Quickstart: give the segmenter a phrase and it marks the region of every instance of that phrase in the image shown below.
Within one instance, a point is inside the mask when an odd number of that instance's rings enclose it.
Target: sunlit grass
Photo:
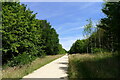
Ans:
[[[118,54],[106,53],[100,53],[96,54],[74,54],[69,56],[69,70],[68,68],[69,72],[68,70],[70,80],[72,80],[74,78],[78,79],[79,78],[117,78],[120,72],[119,71],[119,67],[120,67],[118,62],[119,62],[120,59],[118,58],[120,58]]]
[[[64,55],[55,55],[53,56],[47,56],[43,58],[38,58],[31,63],[32,64],[27,64],[22,66],[10,67],[5,67],[7,68],[2,70],[3,74],[3,78],[21,78],[26,75],[41,67],[46,64],[49,63],[54,60]]]

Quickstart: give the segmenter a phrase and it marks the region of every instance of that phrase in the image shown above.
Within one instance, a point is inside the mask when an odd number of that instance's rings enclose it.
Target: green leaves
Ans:
[[[35,14],[32,14],[32,11],[28,10],[24,10],[26,9],[26,6],[23,6],[18,3],[14,2],[9,3],[3,2],[3,13],[2,17],[3,19],[2,21],[3,25],[2,23],[3,28],[2,32],[3,32],[2,40],[3,44],[2,43],[3,47],[3,64],[7,62],[9,60],[13,60],[15,59],[24,53],[29,53],[29,56],[37,56],[35,55],[40,54],[42,55],[41,51],[42,52],[43,52],[42,47],[41,49],[42,45],[42,41],[41,37],[42,31],[41,31],[42,29],[40,28],[40,24],[37,23],[35,18]],[[38,49],[39,47],[39,51]],[[14,58],[15,56],[16,58]],[[17,64],[19,64],[18,62]]]
[[[106,39],[104,41],[109,43],[105,43],[107,44],[107,48],[110,50],[111,49],[113,51],[112,49],[114,49],[115,52],[115,50],[118,51],[120,50],[120,41],[119,43],[120,39],[120,36],[119,38],[120,30],[119,32],[120,28],[120,24],[118,24],[120,21],[120,1],[118,2],[106,2],[104,8],[102,9],[103,13],[107,16],[106,18],[102,18],[99,25],[97,26],[100,28],[104,29],[105,31],[105,35],[104,39]]]
[[[50,22],[49,24],[46,20],[40,20],[36,19],[36,14],[33,14],[33,11],[30,11],[30,9],[26,9],[26,5],[20,5],[20,3],[12,2],[3,2],[2,5],[2,14],[3,12],[2,19],[2,38],[2,42],[3,50],[2,48],[3,56],[3,64],[7,63],[9,61],[10,65],[9,63],[10,66],[22,65],[32,61],[33,60],[37,57],[40,57],[45,55],[45,53],[49,55],[56,55],[54,54],[64,53],[63,47],[59,45],[59,42],[58,35],[54,28],[51,28]]]
[[[69,51],[70,54],[75,53],[84,53],[88,51],[86,51],[87,43],[86,41],[88,40],[78,40],[74,43],[73,44]]]
[[[85,52],[81,50],[85,50],[86,47],[87,52],[91,53],[100,52],[110,51],[113,52],[118,51],[119,53],[120,49],[120,23],[119,25],[120,19],[120,1],[118,2],[106,2],[102,10],[103,12],[106,16],[106,18],[102,18],[100,21],[100,22],[97,26],[96,31],[93,32],[92,29],[93,31],[92,26],[93,26],[92,23],[91,19],[87,21],[89,21],[89,24],[85,25],[84,32],[84,36],[88,39],[85,39],[85,48],[83,48],[82,41],[82,40],[79,41],[78,39],[72,46],[69,52],[71,53],[83,52]]]
[[[46,20],[43,20],[42,23],[42,38],[44,41],[45,48],[44,49],[46,53],[46,54],[51,55],[59,54],[59,42],[58,35],[54,28],[51,28],[51,25],[49,23],[48,24]]]
[[[87,37],[87,38],[92,34],[92,30],[93,26],[91,19],[87,20],[89,23],[88,24],[83,27],[85,27],[83,32],[85,37]]]

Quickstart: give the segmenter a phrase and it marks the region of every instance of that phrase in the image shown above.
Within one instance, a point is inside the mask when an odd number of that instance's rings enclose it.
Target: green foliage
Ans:
[[[31,12],[28,8],[28,10],[26,10],[26,6],[25,5],[21,5],[18,3],[14,2],[6,3],[8,2],[3,2],[2,4],[3,8],[1,9],[3,9],[2,13],[3,11],[2,20],[2,27],[3,25],[2,32],[2,37],[3,35],[2,39],[3,53],[3,63],[6,62],[8,61],[6,60],[11,60],[14,56],[18,56],[20,54],[22,55],[24,53],[29,53],[30,56],[35,55],[33,56],[38,55],[42,55],[42,49],[40,48],[44,47],[40,44],[42,43],[41,36],[41,32],[42,32],[40,27],[41,26],[36,24],[35,14],[32,14],[32,10]]]
[[[97,53],[100,52],[105,53],[103,52],[107,52],[109,51],[102,48],[92,48],[93,53]]]
[[[70,54],[75,53],[84,53],[86,51],[85,47],[87,46],[86,43],[86,41],[84,40],[78,40],[74,43],[73,44],[70,50],[69,51]]]
[[[91,19],[87,21],[89,21],[89,24],[85,25],[84,32],[84,36],[88,39],[84,40],[86,41],[85,45],[86,43],[85,49],[86,47],[86,52],[89,53],[101,52],[110,51],[108,52],[112,51],[110,52],[120,51],[120,36],[119,38],[120,30],[119,32],[120,28],[120,24],[118,24],[120,20],[120,1],[118,2],[106,2],[102,10],[105,15],[106,13],[106,18],[102,18],[100,21],[100,23],[95,27],[97,28],[92,29],[93,27]],[[81,52],[79,50],[83,48],[80,46],[79,45],[79,49],[75,49],[75,45],[74,43],[69,52],[71,52],[71,51],[75,53]]]
[[[87,20],[89,23],[88,24],[84,26],[84,36],[88,38],[92,33],[93,24],[91,19]]]
[[[42,38],[44,41],[44,45],[47,46],[43,49],[45,50],[47,55],[51,55],[52,53],[52,55],[59,54],[59,48],[58,50],[59,44],[59,42],[58,35],[54,28],[51,28],[51,25],[49,23],[48,24],[46,20],[43,20],[42,23],[43,27],[42,25],[42,32],[43,30],[42,34]]]
[[[58,48],[59,50],[59,54],[65,54],[66,52],[66,50],[62,48],[62,45],[60,43]]]
[[[107,42],[106,45],[109,50],[111,49],[111,51],[119,51],[120,49],[120,41],[119,43],[120,39],[120,36],[119,38],[120,30],[119,32],[120,28],[120,24],[118,24],[120,20],[120,1],[118,2],[106,2],[104,8],[102,9],[103,13],[107,16],[106,18],[102,18],[99,25],[97,26],[100,28],[104,29],[105,31],[104,43],[105,42]]]
[[[27,64],[36,59],[36,57],[28,54],[26,53],[24,53],[19,55],[15,57],[14,57],[12,61],[9,61],[7,65],[10,66],[14,66]]]
[[[9,60],[9,65],[14,66],[19,65],[26,64],[30,62],[36,58],[34,57],[39,57],[43,56],[47,54],[48,55],[53,55],[61,53],[65,53],[64,52],[60,46],[59,48],[59,42],[58,35],[54,28],[51,28],[50,22],[49,24],[46,20],[40,20],[36,19],[36,14],[33,14],[33,11],[30,11],[30,9],[26,9],[26,5],[22,4],[21,6],[20,3],[14,2],[2,2],[2,14],[3,12],[2,19],[2,54],[3,64],[7,63]],[[61,52],[58,50],[62,50]]]

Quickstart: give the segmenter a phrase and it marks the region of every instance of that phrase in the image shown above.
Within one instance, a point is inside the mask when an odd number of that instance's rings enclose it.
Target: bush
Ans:
[[[35,59],[36,59],[36,57],[28,54],[26,53],[22,53],[24,54],[21,54],[13,58],[12,60],[8,62],[8,66],[12,66],[11,67],[19,65],[23,65],[29,63]]]
[[[101,48],[92,48],[92,52],[94,53],[103,52],[109,52],[105,49]]]

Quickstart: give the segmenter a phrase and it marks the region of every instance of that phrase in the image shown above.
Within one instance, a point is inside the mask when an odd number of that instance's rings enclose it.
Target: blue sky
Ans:
[[[82,39],[84,38],[82,32],[83,34],[83,26],[84,26],[89,23],[86,20],[91,18],[92,20],[94,25],[102,18],[106,16],[102,13],[102,11],[101,10],[103,6],[103,2],[23,2],[21,3],[27,4],[27,8],[31,8],[29,9],[35,12],[33,13],[38,13],[36,17],[38,19],[43,20],[47,20],[51,24],[53,28],[55,28],[57,32],[59,35],[60,43],[62,44],[63,48],[66,48],[64,49],[69,50],[73,43],[78,39]]]

